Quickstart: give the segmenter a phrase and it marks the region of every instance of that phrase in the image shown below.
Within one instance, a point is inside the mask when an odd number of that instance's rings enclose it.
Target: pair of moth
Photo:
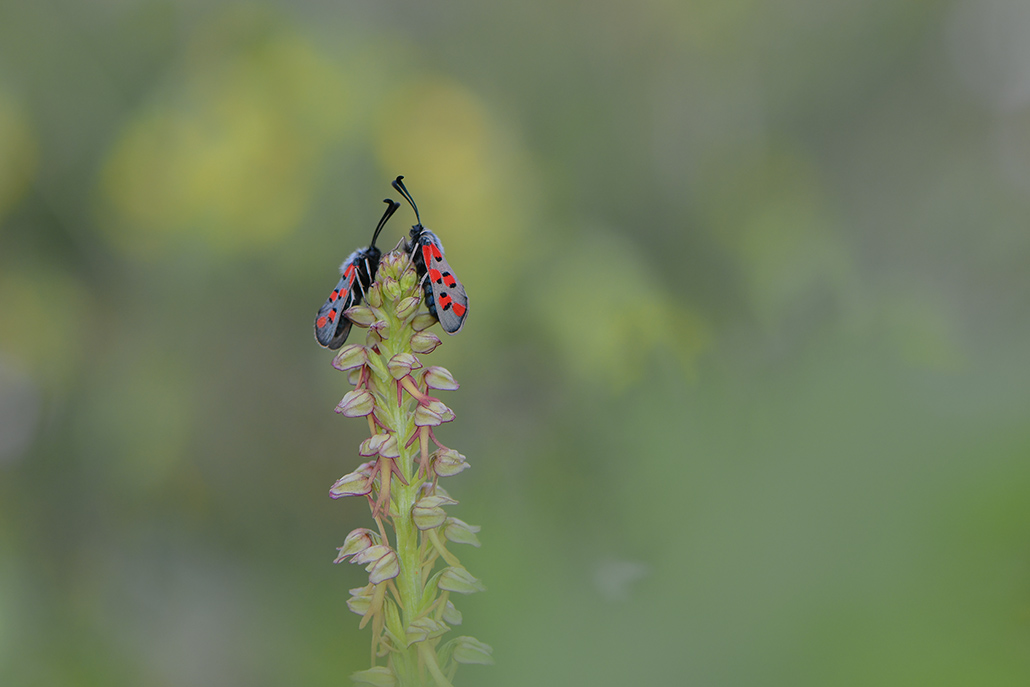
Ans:
[[[417,224],[410,229],[410,237],[404,242],[404,249],[411,257],[420,278],[428,311],[438,319],[445,332],[455,334],[462,328],[468,312],[468,300],[463,286],[456,278],[444,256],[444,249],[438,237],[422,225],[416,204],[402,181],[403,177],[399,175],[391,184],[414,209]],[[330,349],[338,349],[346,340],[353,323],[343,314],[349,308],[360,304],[376,275],[382,253],[375,245],[378,234],[401,204],[389,199],[383,199],[388,206],[376,228],[369,246],[352,252],[340,267],[341,279],[317,314],[315,322],[315,337],[319,344]]]

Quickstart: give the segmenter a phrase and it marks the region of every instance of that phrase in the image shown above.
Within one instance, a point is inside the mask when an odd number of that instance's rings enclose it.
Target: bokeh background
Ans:
[[[692,0],[477,2],[103,0],[0,3],[0,684],[15,686],[336,686],[367,665],[369,635],[344,603],[364,572],[330,563],[348,530],[368,523],[365,504],[330,501],[327,487],[357,464],[364,425],[331,412],[349,386],[311,336],[313,316],[336,282],[339,262],[370,237],[393,177],[404,173],[428,226],[440,233],[473,305],[466,328],[432,355],[464,384],[446,399],[458,417],[439,434],[474,466],[449,482],[456,516],[483,526],[481,547],[461,554],[489,591],[458,600],[467,633],[493,645],[497,665],[460,670],[462,685],[1028,685],[1030,674],[1030,5],[1020,0]],[[380,242],[392,247],[413,220],[405,206]]]

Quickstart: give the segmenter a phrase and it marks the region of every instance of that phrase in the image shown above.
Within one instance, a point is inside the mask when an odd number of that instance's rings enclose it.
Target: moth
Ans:
[[[456,277],[445,257],[443,246],[437,235],[422,225],[417,207],[411,195],[402,182],[403,176],[398,176],[391,185],[406,199],[415,212],[417,224],[411,228],[409,240],[405,243],[405,249],[410,255],[419,277],[422,281],[426,305],[430,313],[437,318],[445,332],[452,335],[461,330],[468,313],[468,300],[464,287]]]
[[[398,202],[388,199],[383,199],[388,206],[376,228],[369,246],[355,251],[349,255],[340,267],[341,278],[336,287],[319,310],[315,320],[315,337],[319,344],[330,349],[339,349],[347,339],[352,323],[343,313],[350,307],[360,304],[364,295],[374,280],[381,257],[381,252],[375,245],[377,237],[389,219],[400,206]]]

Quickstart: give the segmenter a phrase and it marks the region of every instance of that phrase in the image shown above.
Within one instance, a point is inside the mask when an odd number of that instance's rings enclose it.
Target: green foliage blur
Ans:
[[[369,240],[393,177],[402,173],[471,297],[467,326],[430,357],[464,384],[444,399],[458,414],[438,435],[473,465],[449,484],[456,517],[481,526],[482,548],[462,554],[489,591],[459,600],[467,633],[493,645],[496,666],[463,668],[459,685],[1030,685],[1030,153],[1030,5],[1020,0],[717,0],[613,2],[189,2],[185,0],[46,1],[0,3],[0,685],[83,687],[340,685],[369,662],[369,636],[346,609],[347,589],[365,584],[361,569],[330,564],[349,530],[370,524],[366,504],[330,501],[328,486],[355,467],[366,426],[331,412],[349,386],[311,335],[314,315],[338,279],[338,263]],[[390,249],[414,220],[405,206],[384,232],[379,245]]]

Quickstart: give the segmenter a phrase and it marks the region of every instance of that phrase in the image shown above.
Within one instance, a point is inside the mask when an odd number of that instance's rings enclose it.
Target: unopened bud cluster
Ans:
[[[459,388],[451,373],[442,367],[424,367],[417,356],[432,352],[442,341],[428,329],[437,319],[422,309],[422,291],[415,269],[406,253],[394,251],[384,256],[363,304],[343,313],[357,327],[367,328],[366,343],[343,346],[332,362],[336,369],[347,372],[354,387],[340,402],[335,410],[347,417],[366,417],[371,435],[357,450],[365,461],[330,487],[331,498],[366,497],[377,529],[357,528],[347,536],[335,561],[362,565],[369,574],[369,584],[350,591],[349,609],[362,617],[360,626],[372,625],[372,668],[351,675],[355,682],[383,687],[426,685],[449,687],[459,663],[492,663],[490,646],[466,635],[445,641],[444,635],[463,618],[450,600],[451,593],[466,594],[484,590],[481,582],[466,570],[449,547],[452,543],[479,546],[478,527],[448,515],[445,508],[457,503],[438,482],[440,478],[458,474],[469,466],[463,455],[438,443],[432,429],[455,418],[453,411],[431,394]]]

